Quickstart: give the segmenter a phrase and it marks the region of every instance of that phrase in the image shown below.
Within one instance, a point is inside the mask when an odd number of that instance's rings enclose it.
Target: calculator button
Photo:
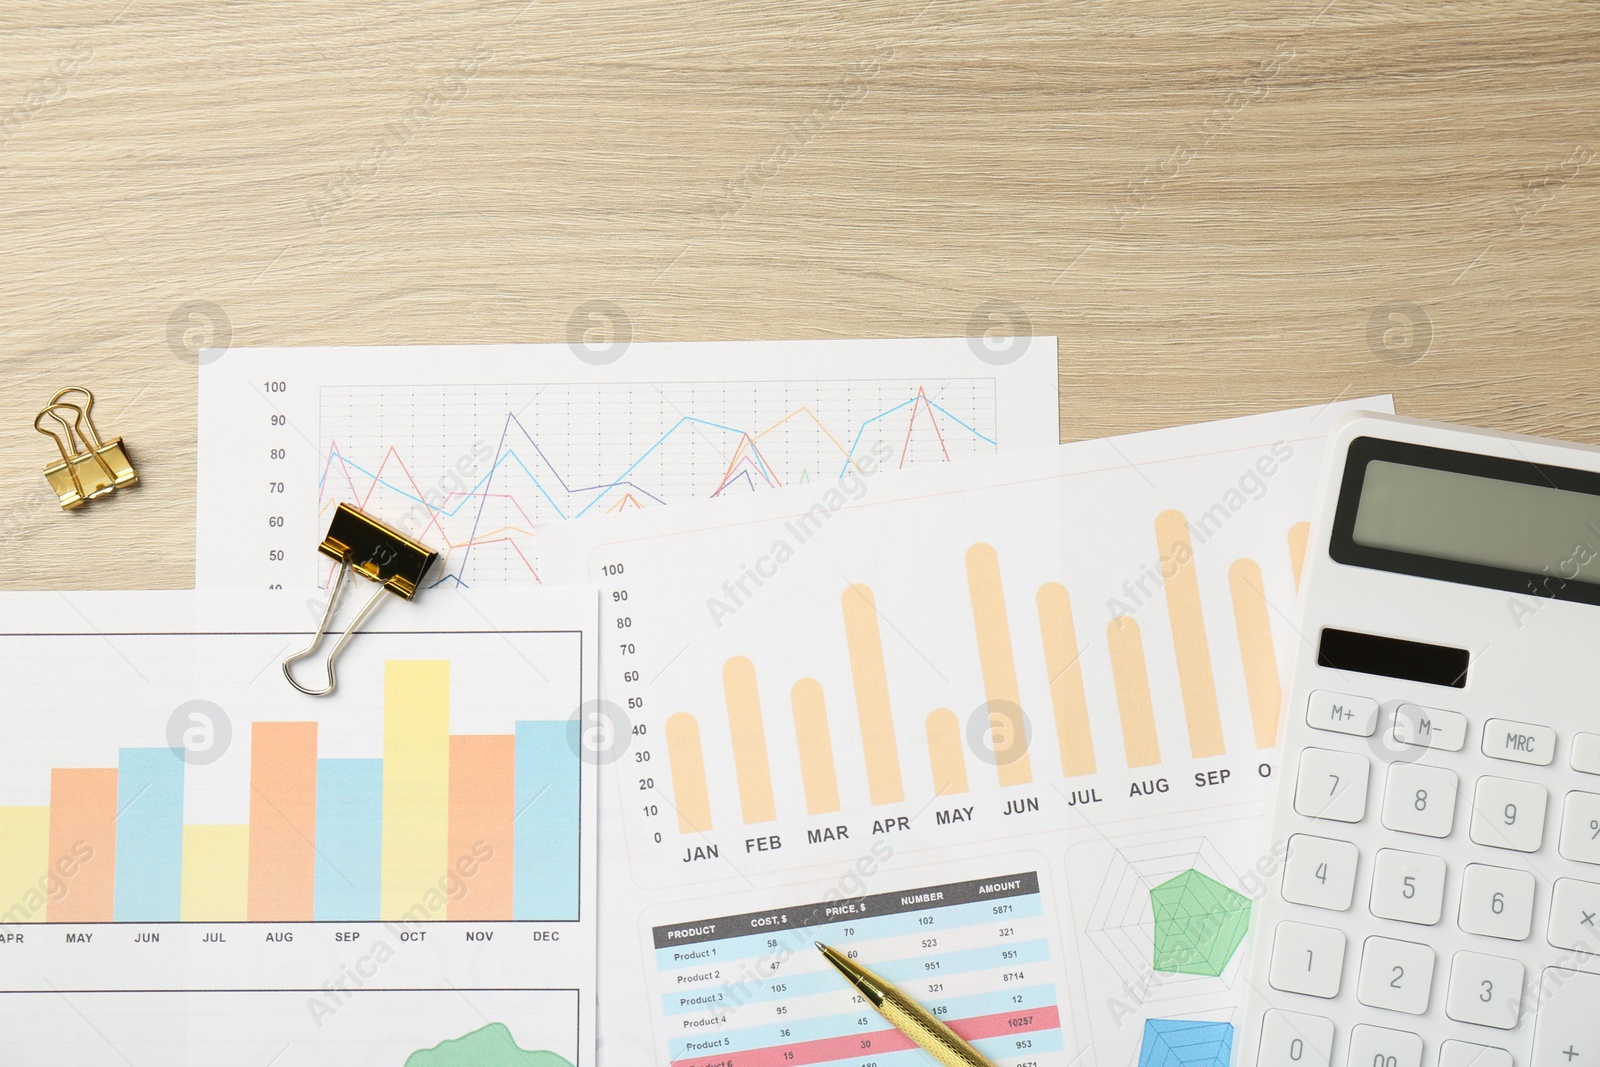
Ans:
[[[1600,734],[1592,733],[1580,733],[1574,736],[1570,758],[1571,765],[1574,770],[1588,774],[1600,775]]]
[[[1385,1067],[1421,1067],[1423,1040],[1414,1033],[1367,1025],[1358,1025],[1352,1029],[1348,1062],[1355,1067],[1365,1067],[1370,1064],[1381,1064]]]
[[[1370,764],[1366,757],[1357,754],[1312,748],[1307,748],[1301,755],[1295,795],[1295,810],[1305,817],[1352,823],[1359,822],[1364,818]]]
[[[1600,1027],[1595,1023],[1596,1005],[1600,1003],[1600,975],[1561,968],[1545,968],[1539,985],[1543,994],[1535,1019],[1534,1047],[1530,1067],[1591,1067],[1600,1060]]]
[[[1509,1052],[1503,1049],[1485,1046],[1454,1040],[1447,1040],[1441,1046],[1439,1067],[1513,1067],[1513,1058]]]
[[[1352,899],[1359,850],[1352,843],[1297,833],[1289,839],[1282,890],[1284,898],[1294,903],[1335,911],[1346,911]]]
[[[1482,745],[1483,754],[1492,758],[1540,766],[1549,765],[1553,759],[1556,737],[1554,730],[1544,726],[1501,719],[1492,719],[1485,723]]]
[[[1572,950],[1591,951],[1600,938],[1600,884],[1563,877],[1555,882],[1547,939],[1554,947]]]
[[[1264,1014],[1261,1043],[1256,1063],[1257,1067],[1329,1067],[1334,1033],[1333,1022],[1320,1016],[1269,1010]]]
[[[1560,843],[1560,854],[1570,860],[1593,864],[1600,864],[1600,794],[1581,792],[1570,792],[1565,802]]]
[[[1516,941],[1527,939],[1531,930],[1535,891],[1535,878],[1530,872],[1472,863],[1464,869],[1458,923],[1465,932]]]
[[[1383,849],[1376,853],[1369,908],[1373,914],[1383,918],[1430,926],[1436,924],[1441,917],[1446,870],[1445,862],[1439,857],[1392,849]]]
[[[1391,734],[1395,741],[1401,744],[1454,752],[1463,749],[1466,740],[1467,720],[1461,713],[1447,710],[1427,708],[1408,703],[1399,705],[1393,715]]]
[[[1451,833],[1459,779],[1454,772],[1442,768],[1412,764],[1390,764],[1385,793],[1382,817],[1384,825],[1393,830],[1439,838],[1447,837]]]
[[[1537,852],[1542,845],[1548,796],[1544,787],[1529,782],[1485,776],[1479,779],[1473,802],[1473,815],[1470,833],[1471,839],[1478,844],[1524,852]]]
[[[1372,699],[1317,690],[1309,696],[1306,723],[1314,729],[1337,732],[1356,736],[1369,737],[1375,733],[1378,720],[1379,703]]]
[[[1302,923],[1279,922],[1276,932],[1269,972],[1269,981],[1273,988],[1283,991],[1330,999],[1337,996],[1341,984],[1346,938],[1342,931]]]
[[[1517,961],[1495,956],[1463,951],[1454,955],[1445,1012],[1452,1020],[1510,1030],[1518,1023],[1525,970],[1523,964]]]
[[[1431,992],[1436,956],[1434,950],[1426,945],[1380,937],[1368,937],[1364,945],[1356,997],[1365,1005],[1417,1015],[1427,1012]]]

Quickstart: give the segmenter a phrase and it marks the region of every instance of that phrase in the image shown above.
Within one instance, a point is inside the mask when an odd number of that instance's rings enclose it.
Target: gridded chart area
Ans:
[[[1217,848],[1204,838],[1190,842],[1176,841],[1096,849],[1097,861],[1104,862],[1105,877],[1089,911],[1084,933],[1121,979],[1134,987],[1178,991],[1184,983],[1213,982],[1232,969],[1249,922],[1250,900],[1227,886],[1232,874]]]
[[[442,551],[435,582],[521,582],[538,580],[538,560],[531,533],[535,524],[685,500],[744,494],[768,488],[832,481],[864,467],[887,469],[988,455],[996,452],[996,384],[993,379],[559,384],[540,386],[325,386],[319,396],[318,524],[342,501],[353,502]]]
[[[1217,1021],[1174,1019],[1152,1019],[1145,1022],[1138,1067],[1229,1067],[1234,1039],[1234,1028],[1231,1023]]]

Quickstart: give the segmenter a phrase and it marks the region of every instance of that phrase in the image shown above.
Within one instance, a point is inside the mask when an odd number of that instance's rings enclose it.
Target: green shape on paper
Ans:
[[[519,1048],[508,1028],[502,1023],[491,1023],[460,1038],[442,1042],[432,1048],[413,1052],[405,1062],[405,1067],[574,1067],[564,1058],[549,1051],[530,1051]]]
[[[1248,898],[1192,868],[1156,887],[1150,894],[1154,920],[1154,969],[1159,972],[1189,974],[1217,977],[1222,974],[1244,940],[1249,924],[1251,903]]]

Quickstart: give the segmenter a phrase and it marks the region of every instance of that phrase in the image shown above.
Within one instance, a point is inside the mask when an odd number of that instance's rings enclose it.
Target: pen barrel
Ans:
[[[890,994],[877,1009],[884,1017],[946,1067],[995,1067],[992,1063],[946,1025],[909,998]]]

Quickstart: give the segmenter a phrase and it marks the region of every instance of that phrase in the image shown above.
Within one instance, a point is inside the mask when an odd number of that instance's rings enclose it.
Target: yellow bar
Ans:
[[[1032,780],[1027,738],[997,555],[994,547],[982,542],[971,545],[965,556],[981,669],[984,681],[999,781],[1002,786],[1028,783]]]
[[[820,683],[813,679],[802,679],[792,687],[791,696],[807,810],[812,815],[839,811],[841,807],[833,752],[823,693]]]
[[[383,810],[380,913],[383,920],[445,918],[439,884],[448,874],[450,663],[445,661],[388,661],[385,666],[385,723],[382,804]]]
[[[669,717],[666,723],[668,754],[680,832],[688,834],[712,830],[711,809],[698,723],[692,715],[680,711]]]
[[[49,850],[49,807],[0,807],[0,925],[45,922],[47,917],[48,897],[51,888]]]
[[[1059,583],[1046,583],[1040,587],[1036,599],[1063,774],[1068,777],[1094,773],[1096,768],[1087,701],[1068,592]]]
[[[1270,624],[1269,610],[1259,566],[1251,559],[1238,559],[1229,569],[1229,580],[1257,748],[1275,747],[1282,693]]]
[[[182,877],[180,919],[185,922],[220,922],[243,921],[247,920],[249,832],[249,825],[185,825],[183,831]]]
[[[1118,616],[1108,625],[1107,636],[1127,762],[1130,768],[1159,764],[1161,760],[1141,634],[1132,617]]]
[[[768,753],[754,665],[747,657],[731,657],[724,665],[723,680],[733,746],[736,777],[744,822],[750,824],[772,821],[776,816]]]
[[[1155,526],[1173,642],[1192,755],[1199,758],[1224,754],[1224,745],[1216,689],[1204,623],[1198,582],[1187,520],[1181,512],[1169,509],[1157,517]]]
[[[1291,562],[1295,584],[1298,590],[1300,582],[1305,557],[1307,550],[1310,527],[1310,522],[1301,522],[1293,525],[1288,532],[1288,542]]]
[[[932,774],[937,796],[943,796],[968,792],[968,784],[959,723],[951,709],[940,708],[928,715],[925,724]]]
[[[871,803],[875,805],[898,803],[905,799],[874,594],[869,587],[857,584],[847,588],[842,597],[843,614]]]

